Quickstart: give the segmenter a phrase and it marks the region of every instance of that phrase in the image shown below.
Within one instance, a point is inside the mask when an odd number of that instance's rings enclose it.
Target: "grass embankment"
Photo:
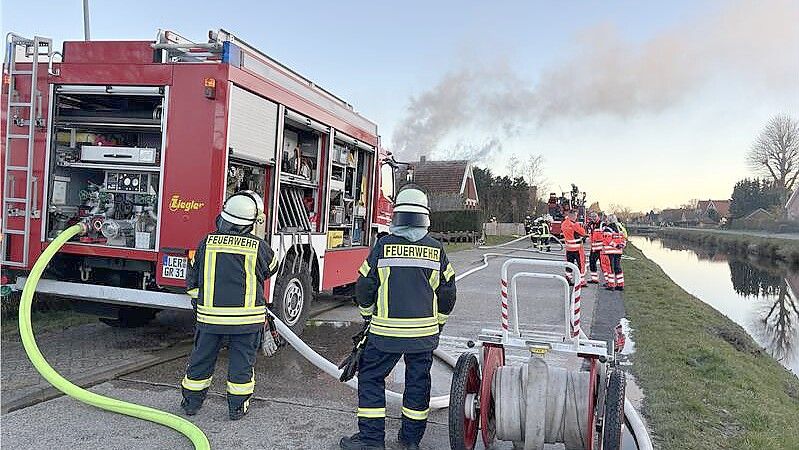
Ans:
[[[728,253],[745,255],[747,254],[781,260],[793,264],[799,264],[799,240],[755,236],[746,234],[714,232],[713,230],[697,230],[673,228],[666,228],[657,232],[662,236],[704,246],[717,248]]]
[[[75,326],[98,321],[96,315],[80,313],[73,310],[70,301],[58,299],[47,296],[41,296],[41,298],[34,298],[34,309],[31,313],[31,322],[36,333],[55,331],[60,331]],[[10,296],[2,297],[2,312],[0,318],[0,334],[3,340],[19,340],[19,323],[18,319],[19,293]]]
[[[761,350],[742,328],[676,285],[656,264],[649,260],[636,248],[628,245],[628,254],[637,260],[624,262],[628,282],[624,295],[626,311],[633,327],[636,352],[633,356],[635,374],[645,394],[645,413],[654,432],[656,443],[663,449],[713,450],[718,449],[799,449],[799,380]]]
[[[444,247],[447,254],[459,251],[468,249],[475,248],[475,244],[468,242],[461,242],[459,243],[445,243]],[[487,236],[485,244],[486,246],[497,245],[503,244],[518,238],[520,236]]]

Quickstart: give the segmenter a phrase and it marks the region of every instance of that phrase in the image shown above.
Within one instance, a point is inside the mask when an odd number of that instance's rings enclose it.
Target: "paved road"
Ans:
[[[220,357],[212,390],[215,394],[194,421],[207,433],[214,448],[282,448],[332,449],[341,435],[354,432],[357,428],[354,413],[356,398],[354,392],[316,369],[288,347],[273,358],[259,358],[256,368],[256,397],[251,414],[241,422],[232,425],[226,418],[226,406],[223,398],[226,360],[224,352]],[[69,398],[62,397],[4,415],[2,419],[2,442],[9,449],[39,449],[44,445],[57,448],[110,449],[190,448],[189,443],[171,430],[137,420],[108,413],[82,405]],[[467,351],[466,342],[484,327],[499,328],[499,260],[493,260],[488,269],[458,282],[459,301],[444,331],[442,346],[453,353]],[[93,391],[178,413],[179,397],[178,383],[185,370],[185,357],[94,386]],[[358,311],[351,306],[324,313],[311,323],[303,337],[312,347],[331,360],[338,361],[348,352],[349,338],[359,327]],[[551,329],[563,325],[563,300],[557,285],[522,283],[519,291],[525,302],[520,307],[520,317],[523,328],[537,327]],[[423,444],[427,448],[447,448],[446,410],[431,414],[430,425]],[[451,260],[459,273],[479,263],[482,253],[476,249],[451,254]],[[433,395],[448,393],[451,372],[438,364],[434,369]],[[583,325],[589,333],[597,290],[590,286],[583,294]],[[398,367],[389,378],[389,387],[402,389],[402,368]],[[394,438],[399,421],[389,420],[387,435],[389,442]],[[400,416],[398,405],[389,405],[388,414],[395,419]],[[142,329],[128,329],[132,340],[141,338]],[[555,359],[555,363],[572,365],[573,361]],[[500,444],[494,448],[511,448]]]

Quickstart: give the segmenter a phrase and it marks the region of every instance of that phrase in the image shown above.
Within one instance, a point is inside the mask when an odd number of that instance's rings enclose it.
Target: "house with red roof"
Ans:
[[[473,172],[473,166],[469,160],[453,160],[431,161],[422,156],[418,162],[412,163],[405,173],[399,173],[399,179],[412,179],[414,183],[422,187],[428,194],[430,208],[432,212],[455,211],[477,209],[479,205],[479,198]]]
[[[697,213],[699,216],[701,221],[717,223],[722,219],[729,219],[731,200],[699,200],[697,207]]]

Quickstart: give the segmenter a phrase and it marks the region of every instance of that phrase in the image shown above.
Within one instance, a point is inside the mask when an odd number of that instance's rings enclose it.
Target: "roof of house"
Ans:
[[[773,214],[769,212],[762,208],[758,208],[743,218],[743,220],[755,220],[768,218],[773,217]]]
[[[793,193],[791,195],[786,203],[785,208],[787,209],[791,209],[792,205],[794,205],[799,197],[799,189],[795,189]]]
[[[714,206],[720,217],[728,217],[730,210],[731,200],[714,200],[713,202]]]
[[[718,213],[720,217],[727,217],[729,213],[731,201],[729,200],[700,200],[698,203],[697,209],[703,213],[707,213],[708,209],[712,207]]]
[[[465,160],[453,160],[451,161],[421,161],[414,164],[414,182],[422,186],[430,193],[440,194],[459,193],[463,192],[464,183],[464,179],[471,162]]]

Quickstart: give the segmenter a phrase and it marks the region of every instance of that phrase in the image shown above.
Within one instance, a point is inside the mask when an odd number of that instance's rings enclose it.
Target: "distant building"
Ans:
[[[702,223],[717,223],[722,219],[729,219],[731,200],[699,200],[697,207],[697,213],[699,217],[699,221]]]
[[[770,220],[774,218],[774,215],[762,208],[758,208],[743,218],[742,220],[747,221],[755,221]]]
[[[799,189],[796,189],[792,194],[787,202],[785,206],[787,218],[790,220],[799,220]]]
[[[663,209],[659,215],[659,218],[661,225],[670,226],[697,226],[700,222],[700,218],[698,212],[695,210],[684,208],[676,208],[672,209]]]
[[[428,195],[430,208],[432,212],[469,210],[479,208],[479,199],[471,162],[467,160],[429,161],[422,155],[419,162],[413,163],[411,168],[406,172],[398,174],[400,180],[408,179],[408,172],[412,172],[412,179],[414,183],[424,188]]]

